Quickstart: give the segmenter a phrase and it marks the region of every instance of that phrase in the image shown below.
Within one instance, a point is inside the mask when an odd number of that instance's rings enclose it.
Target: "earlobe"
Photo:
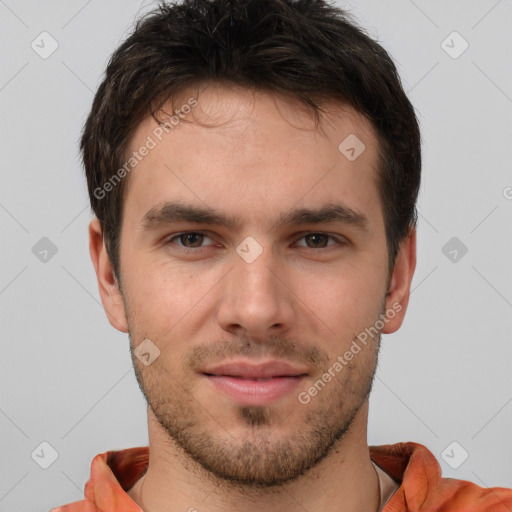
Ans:
[[[416,230],[413,226],[409,233],[402,242],[395,260],[395,263],[390,281],[388,293],[386,300],[386,310],[385,312],[387,320],[382,331],[385,334],[389,334],[398,330],[403,323],[409,300],[410,288],[416,265]]]
[[[95,269],[99,291],[103,306],[110,324],[119,331],[128,333],[128,326],[122,294],[103,240],[102,229],[98,219],[94,218],[90,223],[89,228],[89,248],[92,261]]]

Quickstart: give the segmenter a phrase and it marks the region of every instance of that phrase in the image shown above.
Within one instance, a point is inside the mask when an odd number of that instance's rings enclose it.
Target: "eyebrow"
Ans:
[[[150,209],[142,218],[141,225],[144,231],[154,230],[174,223],[183,222],[198,224],[223,226],[233,231],[241,230],[241,220],[210,208],[176,202],[165,202]],[[281,214],[274,225],[290,225],[313,224],[336,222],[349,225],[363,231],[368,231],[368,220],[366,216],[340,203],[329,203],[317,208],[298,208]]]

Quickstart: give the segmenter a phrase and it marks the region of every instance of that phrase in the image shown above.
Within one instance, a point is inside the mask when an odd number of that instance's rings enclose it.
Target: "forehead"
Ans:
[[[379,201],[376,182],[378,154],[378,142],[371,123],[351,108],[334,102],[321,105],[328,113],[321,114],[318,125],[311,112],[296,100],[280,95],[237,88],[209,87],[198,94],[192,88],[165,105],[157,117],[163,122],[168,122],[168,130],[162,131],[153,117],[148,117],[137,127],[130,145],[130,153],[137,152],[151,140],[151,148],[130,172],[124,206],[135,211],[140,217],[159,204],[172,200],[223,210],[235,216],[245,214],[253,220],[266,218],[269,222],[282,216],[284,212],[298,206],[311,207],[321,204],[343,202],[354,211],[372,210]],[[180,112],[169,122],[177,108]]]

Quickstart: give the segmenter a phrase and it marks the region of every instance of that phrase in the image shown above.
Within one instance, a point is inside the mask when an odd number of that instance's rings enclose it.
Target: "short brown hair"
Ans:
[[[188,86],[208,81],[240,85],[247,88],[290,95],[298,99],[318,116],[323,102],[336,99],[351,106],[371,121],[376,130],[379,144],[378,185],[385,223],[389,265],[391,270],[401,242],[416,223],[416,202],[420,183],[421,165],[420,133],[414,110],[404,91],[394,63],[386,51],[354,22],[346,11],[319,0],[185,0],[181,3],[164,3],[138,21],[133,32],[112,55],[83,130],[80,147],[82,152],[92,209],[100,222],[107,251],[119,280],[120,276],[119,253],[123,198],[127,177],[100,198],[98,193],[125,163],[128,145],[137,125],[149,115],[154,115],[163,104]]]

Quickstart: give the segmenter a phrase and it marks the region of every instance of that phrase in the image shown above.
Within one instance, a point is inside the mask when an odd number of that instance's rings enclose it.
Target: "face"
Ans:
[[[338,440],[343,440],[364,411],[375,372],[381,331],[392,332],[402,323],[413,266],[412,241],[399,254],[394,274],[389,275],[383,215],[377,189],[377,140],[370,123],[354,111],[332,103],[318,126],[296,101],[274,95],[210,86],[199,94],[196,105],[166,135],[151,117],[138,126],[130,146],[134,152],[152,140],[156,143],[131,171],[125,196],[120,251],[122,293],[106,276],[110,267],[102,248],[92,249],[106,311],[113,326],[129,333],[136,376],[151,411],[167,438],[213,475],[246,485],[269,486],[292,480],[328,456]],[[341,143],[350,136],[348,148]]]

